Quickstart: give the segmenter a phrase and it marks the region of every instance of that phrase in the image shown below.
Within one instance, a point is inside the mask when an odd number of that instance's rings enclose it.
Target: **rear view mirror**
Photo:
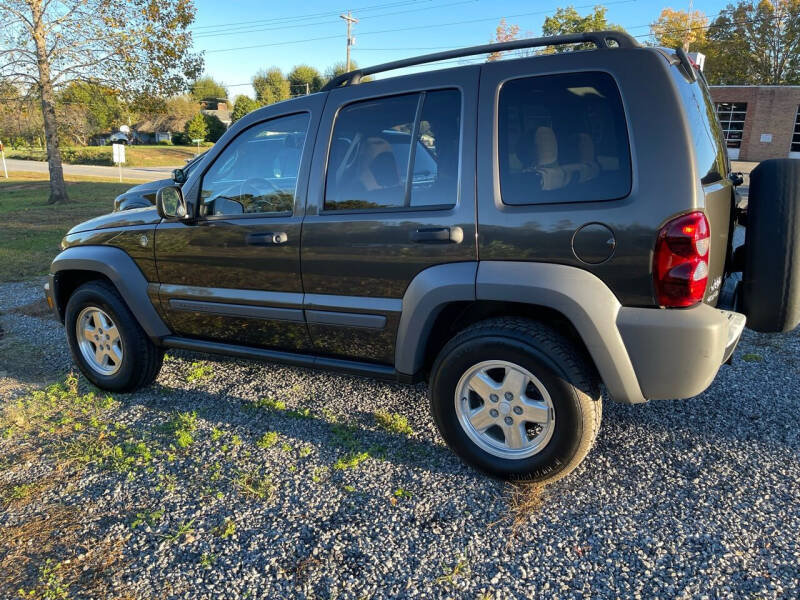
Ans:
[[[172,171],[172,178],[175,183],[180,185],[186,183],[187,177],[185,171],[181,168],[177,168]]]
[[[187,207],[180,187],[176,186],[168,186],[158,190],[156,197],[156,204],[159,215],[163,218],[168,219],[184,219],[187,215]]]

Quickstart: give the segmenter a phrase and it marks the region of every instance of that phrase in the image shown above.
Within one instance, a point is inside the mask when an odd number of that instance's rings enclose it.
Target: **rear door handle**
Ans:
[[[463,230],[459,227],[439,227],[435,228],[421,228],[411,233],[411,239],[413,242],[420,243],[440,244],[445,243],[460,243],[463,239]]]
[[[287,241],[289,236],[284,232],[266,232],[262,233],[251,233],[246,236],[246,241],[247,245],[262,246],[281,245]]]

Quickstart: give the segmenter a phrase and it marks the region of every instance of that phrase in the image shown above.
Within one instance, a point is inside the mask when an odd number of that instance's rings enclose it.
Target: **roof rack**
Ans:
[[[518,49],[592,42],[599,49],[611,48],[608,42],[615,42],[619,48],[632,48],[641,46],[630,34],[618,31],[601,31],[546,37],[521,39],[507,42],[493,43],[428,54],[416,57],[389,62],[348,72],[333,78],[320,91],[328,91],[337,87],[358,84],[363,77],[377,73],[443,60]]]

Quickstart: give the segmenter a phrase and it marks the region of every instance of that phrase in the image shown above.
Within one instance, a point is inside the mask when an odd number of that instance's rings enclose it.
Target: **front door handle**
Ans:
[[[411,241],[418,243],[441,244],[446,243],[460,243],[463,239],[463,232],[462,227],[454,227],[421,228],[411,233]]]
[[[251,233],[246,236],[246,242],[248,245],[261,246],[283,245],[288,239],[286,232],[265,232],[263,233]]]

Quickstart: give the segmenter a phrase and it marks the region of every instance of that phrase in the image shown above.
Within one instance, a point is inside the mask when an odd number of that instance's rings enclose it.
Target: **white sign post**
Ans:
[[[6,179],[9,179],[6,163],[4,152],[4,148],[2,143],[0,140],[0,157],[2,157],[2,162],[4,173]]]
[[[199,151],[200,143],[204,141],[203,139],[192,139],[191,141],[197,145],[197,152],[196,157],[199,153]]]
[[[125,161],[125,144],[112,143],[113,153],[113,162],[119,166],[119,181],[122,182],[122,165]]]

